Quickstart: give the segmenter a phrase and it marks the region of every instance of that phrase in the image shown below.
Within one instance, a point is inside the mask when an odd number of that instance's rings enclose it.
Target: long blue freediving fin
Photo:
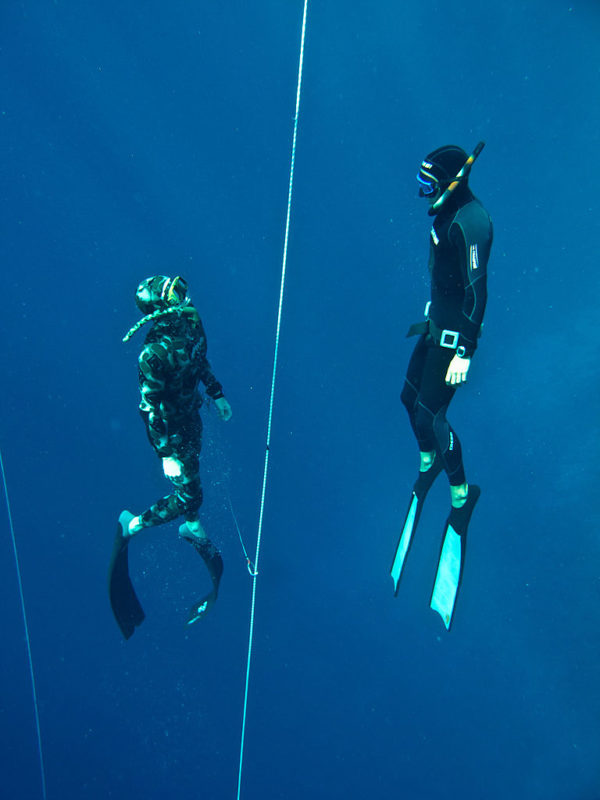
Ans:
[[[434,481],[443,469],[440,457],[436,456],[430,469],[425,472],[421,472],[413,487],[408,508],[396,549],[390,572],[394,583],[394,593],[397,597],[403,568],[413,535],[416,530],[426,497]]]
[[[453,618],[456,600],[460,586],[463,572],[466,548],[466,538],[468,527],[473,511],[481,493],[480,487],[473,485],[468,488],[467,500],[461,508],[452,508],[446,523],[438,566],[430,603],[430,607],[440,614],[447,630],[450,630]]]

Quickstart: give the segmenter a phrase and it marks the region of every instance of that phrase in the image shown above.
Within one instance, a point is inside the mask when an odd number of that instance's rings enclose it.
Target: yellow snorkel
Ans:
[[[441,195],[431,206],[428,212],[429,216],[433,216],[460,184],[468,175],[474,162],[477,158],[485,145],[485,141],[480,141],[463,166],[444,192]]]

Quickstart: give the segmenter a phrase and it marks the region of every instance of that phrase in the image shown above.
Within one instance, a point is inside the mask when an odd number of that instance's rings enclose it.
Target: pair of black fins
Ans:
[[[128,546],[131,537],[124,535],[133,516],[129,511],[123,511],[120,516],[108,573],[108,583],[110,602],[115,619],[125,639],[129,639],[145,618],[145,614],[137,596],[129,575]],[[187,525],[183,524],[179,529],[179,534],[194,547],[205,563],[212,581],[213,589],[191,608],[187,623],[189,625],[203,618],[215,604],[218,594],[219,585],[223,570],[223,563],[219,552],[210,540],[197,538],[191,534]]]
[[[465,555],[467,530],[473,511],[481,492],[479,486],[471,485],[468,489],[467,499],[461,508],[452,508],[446,522],[437,571],[430,602],[430,607],[440,614],[447,630],[451,627],[457,597],[462,577]],[[391,569],[391,575],[394,582],[394,590],[397,597],[404,563],[428,493],[435,480],[443,469],[440,457],[437,455],[429,470],[421,473],[413,487],[411,498]]]

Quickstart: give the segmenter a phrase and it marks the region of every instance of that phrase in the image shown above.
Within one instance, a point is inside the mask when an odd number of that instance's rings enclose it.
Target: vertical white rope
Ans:
[[[27,617],[26,612],[21,574],[15,535],[6,478],[1,450],[0,453],[0,466],[1,470],[9,524],[11,535],[17,575],[23,621],[24,625],[26,645],[28,659],[32,692],[37,739],[40,769],[42,796],[44,800],[46,800],[46,785],[44,764],[42,747],[41,732],[36,688]]]
[[[248,650],[240,750],[237,798],[239,800],[241,795],[241,788],[249,685],[250,671],[253,642],[256,592],[259,567],[259,560],[269,462],[269,455],[276,380],[280,333],[285,283],[293,188],[297,135],[300,105],[308,0],[304,0],[304,5],[301,36],[293,133],[289,178],[286,221],[281,273],[281,277],[271,387],[262,486],[252,589]]]

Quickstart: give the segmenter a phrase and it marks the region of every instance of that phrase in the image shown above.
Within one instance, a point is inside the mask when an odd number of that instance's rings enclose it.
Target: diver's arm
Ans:
[[[204,362],[205,367],[201,375],[201,380],[205,383],[207,395],[214,401],[215,407],[220,418],[227,421],[232,417],[232,410],[230,405],[223,393],[222,386],[216,379],[213,374],[207,359],[205,357]]]
[[[198,363],[199,373],[199,377],[206,388],[207,395],[214,401],[217,412],[220,418],[226,421],[230,419],[232,415],[231,407],[225,397],[220,383],[215,377],[207,357],[207,339],[200,318],[197,316],[196,323],[200,328],[200,338],[197,345],[196,356]]]
[[[449,233],[451,241],[458,248],[464,287],[464,296],[462,308],[462,318],[458,348],[462,347],[467,358],[472,356],[477,346],[477,341],[482,324],[487,301],[487,267],[492,239],[492,231],[491,222],[487,213],[478,203],[471,203],[458,213]]]
[[[156,452],[160,455],[169,455],[170,449],[168,442],[168,427],[163,400],[165,393],[165,380],[162,367],[161,353],[157,351],[160,345],[152,345],[143,349],[138,359],[140,392],[141,396],[140,409],[143,413],[149,439]]]

